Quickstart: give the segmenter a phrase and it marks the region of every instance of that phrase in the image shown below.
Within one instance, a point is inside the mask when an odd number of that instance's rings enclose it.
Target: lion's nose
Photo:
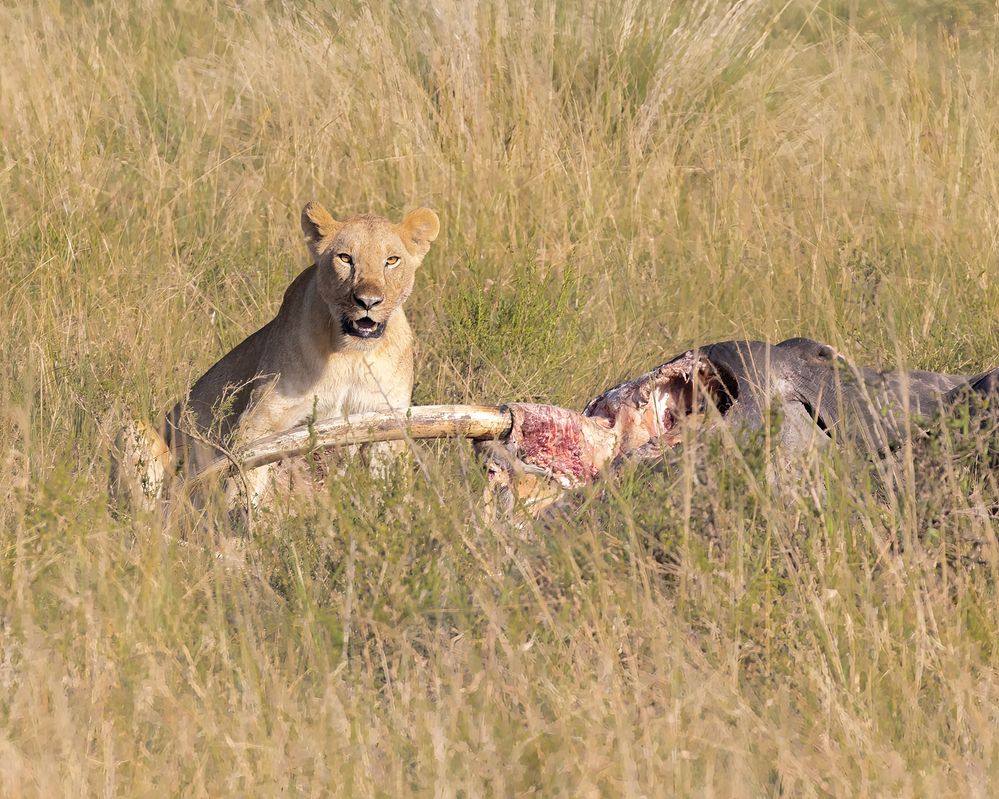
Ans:
[[[377,294],[368,292],[355,292],[353,294],[353,299],[358,306],[366,310],[370,310],[382,303],[383,297]]]

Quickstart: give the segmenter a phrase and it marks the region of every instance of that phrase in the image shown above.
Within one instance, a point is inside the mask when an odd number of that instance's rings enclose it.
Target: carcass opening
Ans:
[[[697,351],[690,351],[634,380],[618,385],[590,402],[582,414],[552,406],[528,404],[509,405],[514,422],[507,440],[479,446],[479,451],[487,457],[491,485],[513,496],[551,499],[551,484],[567,490],[594,482],[603,468],[625,461],[659,458],[664,450],[680,444],[680,421],[692,414],[707,414],[712,407],[724,415],[738,399],[739,384],[732,370],[709,360]]]
[[[648,444],[672,447],[679,442],[679,422],[691,414],[704,414],[713,406],[723,416],[738,399],[738,382],[733,372],[722,364],[714,363],[695,350],[688,352],[636,379],[615,387],[589,403],[583,415],[602,421],[617,432],[621,441],[621,454],[625,455]]]
[[[699,355],[692,367],[687,371],[669,376],[661,382],[654,393],[656,410],[653,417],[661,430],[660,436],[666,435],[672,447],[678,434],[677,426],[683,418],[694,414],[705,415],[713,406],[723,417],[738,398],[738,382],[734,374],[725,366],[712,362]]]

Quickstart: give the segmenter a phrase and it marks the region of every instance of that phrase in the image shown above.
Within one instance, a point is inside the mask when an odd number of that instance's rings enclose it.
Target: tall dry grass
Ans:
[[[160,410],[222,353],[269,318],[306,258],[297,223],[300,206],[315,197],[339,213],[436,207],[445,225],[409,306],[421,341],[416,401],[542,399],[572,405],[690,345],[734,337],[827,339],[858,361],[974,372],[999,358],[999,80],[996,8],[991,2],[773,0],[295,3],[11,2],[0,11],[0,265],[3,277],[0,401],[0,793],[7,795],[404,795],[991,796],[999,769],[999,610],[995,582],[995,518],[986,514],[988,479],[970,478],[951,453],[903,451],[897,473],[846,451],[817,462],[790,494],[767,489],[768,447],[695,442],[657,472],[629,474],[549,526],[520,529],[482,516],[482,478],[465,445],[429,446],[385,485],[354,469],[316,500],[288,501],[259,523],[237,566],[214,557],[228,530],[183,531],[143,516],[114,522],[103,507],[107,441],[115,418]]]

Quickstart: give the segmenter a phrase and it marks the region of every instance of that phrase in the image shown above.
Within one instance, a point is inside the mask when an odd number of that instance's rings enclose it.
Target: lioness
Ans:
[[[376,215],[360,215],[338,222],[320,205],[312,201],[303,208],[301,224],[314,264],[303,271],[286,290],[278,315],[220,359],[196,383],[167,416],[162,434],[145,425],[133,425],[119,434],[112,457],[110,488],[113,505],[150,504],[162,496],[165,479],[172,474],[192,475],[222,453],[243,443],[313,419],[331,418],[368,411],[400,409],[410,406],[413,383],[414,337],[402,307],[413,288],[416,271],[439,232],[440,222],[433,210],[418,208],[397,224]],[[266,468],[249,473],[249,501],[258,501],[269,480]]]

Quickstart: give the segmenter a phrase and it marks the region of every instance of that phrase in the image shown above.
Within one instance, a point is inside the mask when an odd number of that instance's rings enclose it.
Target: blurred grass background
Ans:
[[[104,508],[108,436],[122,415],[154,416],[222,354],[274,315],[286,285],[308,263],[297,220],[302,204],[316,198],[338,215],[435,207],[444,225],[407,307],[420,342],[415,402],[542,400],[579,407],[598,391],[693,345],[732,338],[819,337],[859,362],[972,372],[999,359],[999,67],[999,8],[984,0],[690,0],[309,3],[140,1],[135,3],[27,2],[0,6],[0,353],[0,793],[7,795],[398,795],[991,796],[999,769],[999,611],[995,583],[995,520],[953,467],[925,475],[912,461],[890,488],[849,452],[823,460],[789,499],[766,489],[767,453],[689,446],[663,474],[631,474],[548,526],[520,529],[481,513],[482,478],[465,444],[428,446],[386,486],[353,469],[321,497],[289,500],[259,523],[236,565],[214,556],[227,530],[184,530],[144,517],[113,521]],[[960,558],[967,537],[984,543],[973,567]]]

